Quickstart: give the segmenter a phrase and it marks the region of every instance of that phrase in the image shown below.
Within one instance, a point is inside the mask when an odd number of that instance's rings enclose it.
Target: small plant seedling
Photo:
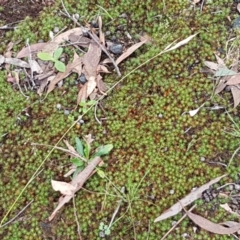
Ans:
[[[63,48],[59,47],[61,48],[56,49],[54,53],[53,52],[53,57],[51,54],[44,52],[40,52],[37,54],[38,58],[44,61],[50,61],[54,62],[54,67],[60,72],[65,72],[66,68],[65,64],[62,62],[58,60],[61,55],[63,52]]]
[[[99,226],[100,233],[100,237],[105,237],[107,234],[107,236],[110,235],[111,231],[109,226],[104,224],[102,221]]]
[[[104,145],[97,148],[95,153],[91,155],[91,147],[89,143],[87,141],[84,143],[77,137],[75,138],[76,146],[76,151],[78,152],[79,156],[80,157],[72,158],[71,160],[74,166],[76,166],[76,169],[74,173],[73,174],[73,178],[77,176],[79,172],[81,172],[85,167],[86,163],[87,163],[95,157],[98,156],[100,157],[101,156],[109,154],[113,147],[113,145],[111,144]],[[98,175],[103,178],[104,178],[105,174],[104,171],[98,168],[97,171]]]
[[[96,104],[97,101],[93,100],[91,100],[87,102],[85,101],[81,101],[79,104],[79,105],[81,108],[80,107],[79,112],[82,112],[84,115],[86,113],[89,107],[95,104]]]

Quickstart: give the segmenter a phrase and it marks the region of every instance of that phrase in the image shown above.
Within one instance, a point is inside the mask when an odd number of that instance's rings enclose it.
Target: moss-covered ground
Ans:
[[[233,181],[240,169],[237,156],[233,161],[231,167],[227,169],[215,162],[227,164],[238,144],[238,139],[225,133],[232,124],[224,110],[215,111],[204,108],[194,117],[182,113],[198,108],[202,103],[207,102],[205,107],[224,105],[238,124],[239,109],[232,109],[232,99],[228,91],[218,96],[212,96],[215,82],[200,71],[205,60],[215,61],[214,52],[222,52],[221,58],[225,56],[225,45],[232,31],[227,15],[233,19],[237,16],[234,3],[228,0],[206,1],[202,12],[198,7],[194,11],[188,1],[134,1],[130,0],[118,1],[73,1],[64,1],[69,13],[79,13],[82,23],[99,14],[103,17],[104,29],[121,38],[126,30],[136,40],[139,33],[144,32],[153,38],[153,42],[143,47],[120,65],[121,73],[126,74],[141,63],[155,55],[176,39],[181,40],[197,32],[198,36],[181,48],[158,57],[129,76],[104,99],[97,111],[98,118],[104,118],[103,124],[99,126],[91,110],[84,118],[84,124],[79,128],[72,128],[65,137],[73,146],[76,135],[81,138],[90,133],[95,137],[94,146],[111,143],[115,146],[110,155],[104,157],[105,165],[104,170],[107,178],[103,179],[96,175],[92,176],[75,198],[76,208],[83,239],[99,239],[99,226],[101,221],[108,225],[120,199],[122,204],[111,229],[111,234],[106,239],[118,240],[143,239],[155,240],[161,238],[182,215],[157,223],[153,223],[154,219],[173,204],[190,192],[192,188],[200,186],[212,179],[227,172],[231,175],[224,182]],[[0,215],[2,219],[20,192],[51,149],[44,146],[33,146],[32,143],[54,145],[79,115],[78,111],[71,112],[70,117],[57,109],[55,105],[60,104],[65,108],[74,109],[78,90],[74,84],[74,75],[65,80],[63,87],[54,90],[44,101],[40,101],[36,92],[25,92],[29,99],[24,98],[20,92],[7,83],[4,68],[0,73],[0,137],[0,200]],[[50,225],[46,220],[53,210],[60,195],[51,188],[50,180],[71,181],[63,177],[71,163],[66,154],[55,149],[43,166],[41,172],[32,182],[17,202],[6,220],[8,221],[33,199],[33,203],[12,224],[0,229],[0,238],[4,240],[23,239],[79,239],[72,201],[66,205]],[[26,19],[14,33],[8,32],[0,49],[2,54],[9,41],[23,40],[13,48],[17,52],[28,38],[32,44],[40,39],[47,40],[49,31],[56,27],[62,28],[66,26],[73,29],[74,25],[71,20],[57,14],[62,5],[58,1],[55,6],[44,10],[40,16],[35,19]],[[166,239],[183,239],[183,234],[188,233],[191,239],[233,239],[232,236],[214,235],[200,229],[194,232],[193,223],[186,218]],[[195,211],[217,222],[234,218],[220,209],[213,211],[210,204],[200,202]],[[104,81],[110,86],[116,82],[116,73],[105,76]],[[117,191],[125,186],[126,190],[124,195]],[[124,13],[128,16],[125,18],[119,16]],[[107,14],[97,4],[107,10]],[[66,147],[61,142],[60,147]]]

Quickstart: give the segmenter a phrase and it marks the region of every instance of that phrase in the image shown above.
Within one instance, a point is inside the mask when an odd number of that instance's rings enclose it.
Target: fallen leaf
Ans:
[[[85,74],[85,75],[88,81],[88,75],[89,77],[93,76],[96,77],[97,73],[97,67],[100,61],[102,49],[94,42],[95,43],[90,43],[88,50],[88,51],[83,57],[84,70],[85,70],[87,74]]]
[[[204,61],[204,64],[209,68],[213,70],[217,70],[219,67],[220,66],[216,63],[209,61]]]
[[[41,51],[44,53],[49,53],[52,57],[53,55],[53,53],[58,49],[59,45],[57,42],[50,42],[48,43],[43,47]]]
[[[49,43],[45,43],[46,42],[42,43],[38,43],[30,45],[30,47],[24,47],[17,55],[16,58],[19,58],[28,57],[30,53],[41,51],[44,47],[44,46],[48,44]],[[30,51],[32,52],[29,52],[29,48],[30,48]]]
[[[93,92],[96,87],[97,84],[96,83],[95,77],[94,76],[90,76],[86,84],[85,82],[85,85],[87,85],[87,97]]]
[[[76,191],[77,187],[72,185],[72,184],[61,181],[59,181],[51,180],[51,184],[53,188],[55,191],[59,191],[64,195],[74,196],[73,195],[75,191]]]
[[[185,206],[189,205],[190,204],[196,200],[202,197],[202,192],[206,190],[212,185],[216,183],[222,179],[224,177],[228,175],[226,174],[212,180],[209,182],[196,189],[187,195],[187,196],[180,200],[181,202],[181,204],[178,202],[172,206],[172,207],[167,210],[161,215],[154,220],[154,222],[158,222],[173,216],[177,215],[182,209],[182,205]]]
[[[238,73],[234,71],[225,67],[226,68],[220,68],[216,71],[215,76],[216,77],[228,76],[232,75],[236,75]]]
[[[73,72],[77,73],[79,77],[81,75],[82,71],[82,64],[80,64],[78,65],[77,66],[73,68]],[[74,62],[79,58],[81,58],[74,52],[73,62]]]
[[[97,67],[97,73],[101,72],[106,73],[111,73],[107,68],[106,66],[99,64]]]
[[[236,85],[240,83],[240,74],[236,74],[236,75],[230,77],[226,84],[229,85]]]
[[[34,73],[34,72],[39,74],[43,72],[42,68],[40,66],[37,61],[33,60],[31,60],[29,59],[28,61],[32,72]]]
[[[237,9],[240,14],[240,3],[237,4]]]
[[[17,66],[24,68],[30,68],[30,65],[28,63],[17,58],[4,58],[4,62],[7,64],[9,64]],[[1,60],[3,56],[1,54],[0,56]]]
[[[80,102],[88,100],[87,99],[87,86],[85,83],[81,88],[78,93],[77,100],[77,104],[78,106]]]
[[[239,84],[235,86],[231,86],[231,92],[233,97],[234,103],[234,108],[235,108],[239,105],[240,101],[240,84]]]
[[[223,204],[220,204],[220,208],[221,207],[226,210],[226,211],[239,217],[240,215],[236,212],[233,211],[227,203]]]
[[[47,96],[55,87],[55,85],[63,79],[70,75],[73,69],[78,65],[82,63],[82,58],[79,58],[77,59],[73,62],[67,65],[66,67],[66,71],[64,72],[59,72],[54,79],[50,82],[49,87],[48,85]]]
[[[116,63],[117,65],[129,56],[139,48],[145,43],[147,42],[147,39],[144,39],[144,40],[133,45],[129,48],[121,55],[120,56],[116,61]]]
[[[82,35],[82,28],[78,27],[79,28],[74,28],[62,33],[55,37],[54,38],[53,40],[54,42],[59,44],[64,43],[64,42],[69,40],[69,36],[72,34],[78,35],[78,36]]]
[[[220,58],[216,53],[215,56],[217,60],[219,68],[223,68],[226,67],[225,63],[222,58]]]
[[[99,91],[101,94],[105,94],[105,93],[107,90],[107,86],[106,85],[102,80],[102,76],[99,74],[98,74],[96,79],[97,87]]]
[[[40,86],[37,91],[37,93],[40,95],[38,96],[42,96],[43,92],[44,92],[45,88],[49,82],[51,82],[55,77],[55,75],[51,76],[50,76],[45,79],[41,80]]]
[[[72,180],[70,184],[73,186],[76,186],[76,189],[74,190],[72,196],[68,195],[61,197],[57,207],[55,209],[49,218],[49,221],[51,221],[55,216],[57,212],[58,211],[68,202],[70,201],[73,196],[77,191],[81,189],[84,184],[94,171],[95,172],[96,172],[95,169],[99,164],[102,161],[100,157],[95,157],[77,176]]]
[[[224,227],[219,224],[214,223],[205,218],[201,216],[188,211],[184,209],[184,210],[189,218],[197,225],[203,229],[208,231],[212,233],[221,234],[221,235],[232,234],[236,232],[240,229],[240,223],[231,227]]]
[[[69,41],[70,41],[75,45],[77,45],[83,47],[88,47],[91,41],[92,40],[88,38],[81,35],[80,36],[75,34],[76,33],[71,33],[69,36]]]

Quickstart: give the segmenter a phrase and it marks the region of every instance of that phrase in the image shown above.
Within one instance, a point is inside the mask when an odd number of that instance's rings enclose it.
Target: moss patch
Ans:
[[[225,105],[230,111],[232,100],[230,94],[225,93],[220,97],[212,97],[214,82],[201,72],[204,60],[214,60],[213,51],[225,50],[225,43],[229,36],[230,24],[227,19],[228,14],[234,16],[232,5],[227,1],[218,1],[205,4],[203,11],[191,8],[188,1],[165,1],[158,3],[151,1],[140,2],[132,1],[102,1],[98,2],[107,12],[85,0],[79,3],[69,0],[66,7],[70,13],[78,13],[82,22],[91,20],[100,13],[103,17],[104,29],[121,38],[126,30],[136,39],[141,32],[147,32],[153,39],[153,43],[136,52],[133,56],[120,65],[122,73],[127,73],[141,63],[155,55],[176,39],[183,39],[199,31],[199,35],[186,45],[170,53],[165,54],[133,73],[101,102],[102,108],[98,107],[97,116],[105,119],[102,125],[98,125],[92,111],[84,117],[84,123],[80,128],[73,128],[65,137],[73,144],[76,135],[80,137],[90,133],[95,137],[94,146],[111,143],[115,146],[110,156],[104,158],[106,163],[105,170],[108,179],[102,179],[96,175],[90,178],[83,190],[76,195],[76,209],[84,239],[99,239],[99,222],[109,224],[120,198],[122,204],[111,230],[111,239],[160,239],[171,227],[172,221],[180,218],[180,214],[174,218],[156,224],[152,221],[173,204],[190,192],[193,187],[197,187],[228,171],[216,162],[227,163],[238,144],[237,139],[223,132],[232,124],[223,110],[214,111],[204,108],[195,116],[191,118],[186,112],[197,108],[207,100],[206,106]],[[61,89],[55,89],[43,102],[39,101],[38,96],[30,91],[25,93],[31,97],[27,100],[6,82],[5,71],[0,71],[1,121],[0,131],[1,141],[0,172],[1,170],[0,195],[3,203],[0,207],[0,216],[4,215],[46,155],[49,148],[32,146],[31,142],[54,145],[78,115],[78,111],[71,113],[71,118],[55,107],[59,103],[65,108],[73,110],[78,89],[73,85],[74,77],[69,77]],[[60,194],[53,191],[50,184],[50,178],[67,181],[63,176],[70,164],[68,155],[56,149],[43,166],[43,170],[25,191],[6,220],[10,219],[22,209],[30,200],[34,200],[30,207],[13,223],[0,230],[1,239],[41,239],[53,237],[60,239],[78,239],[76,222],[72,203],[68,204],[51,224],[47,223],[47,218],[53,210]],[[9,41],[25,40],[15,47],[16,51],[24,45],[24,41],[28,38],[32,44],[40,39],[47,40],[49,31],[56,27],[74,27],[70,20],[58,15],[59,3],[54,7],[46,9],[36,20],[30,18],[23,22],[15,33],[9,33],[5,43]],[[177,230],[170,234],[167,239],[182,239],[182,234],[187,233],[194,239],[232,239],[227,236],[214,236],[202,230],[193,233],[193,223],[189,220],[185,219]],[[240,170],[236,158],[228,172],[234,177]],[[117,80],[114,73],[103,80],[110,86]],[[212,218],[231,218],[220,211],[216,211]],[[230,113],[237,122],[238,108]],[[197,211],[202,213],[207,204],[199,205]],[[118,192],[123,185],[126,189],[125,194]],[[127,17],[118,17],[125,13]]]

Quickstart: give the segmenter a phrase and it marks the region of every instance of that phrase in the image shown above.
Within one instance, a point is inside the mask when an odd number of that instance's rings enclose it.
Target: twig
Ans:
[[[109,226],[109,230],[110,229],[117,214],[121,205],[123,199],[121,198],[119,201],[118,205],[113,214],[110,222],[108,228]],[[125,187],[122,187],[121,189],[121,193],[124,193],[125,191]]]
[[[36,86],[36,85],[33,79],[33,75],[32,64],[32,59],[31,48],[29,44],[29,39],[27,39],[26,42],[26,44],[29,50],[28,62],[31,63],[30,66],[31,73],[30,78],[30,79],[32,83],[33,87]]]
[[[150,221],[149,219],[148,229],[148,233],[147,240],[149,239],[150,232],[151,228]]]
[[[82,240],[81,231],[80,225],[79,222],[76,211],[75,198],[75,196],[73,196],[73,201],[74,211],[74,215],[76,220],[77,226],[77,230],[79,237],[80,240]]]
[[[177,227],[181,222],[185,217],[186,219],[187,214],[185,213],[178,221],[173,227],[172,225],[172,228],[160,239],[163,240]],[[196,206],[196,204],[193,206],[188,210],[189,212],[193,210]]]
[[[95,106],[94,111],[95,120],[101,125],[103,123],[98,119],[97,114],[97,108],[98,104],[96,102]]]
[[[0,228],[4,227],[8,225],[14,221],[22,212],[26,210],[27,207],[31,204],[32,204],[33,200],[31,200],[19,213],[10,220],[4,224],[0,225]]]

